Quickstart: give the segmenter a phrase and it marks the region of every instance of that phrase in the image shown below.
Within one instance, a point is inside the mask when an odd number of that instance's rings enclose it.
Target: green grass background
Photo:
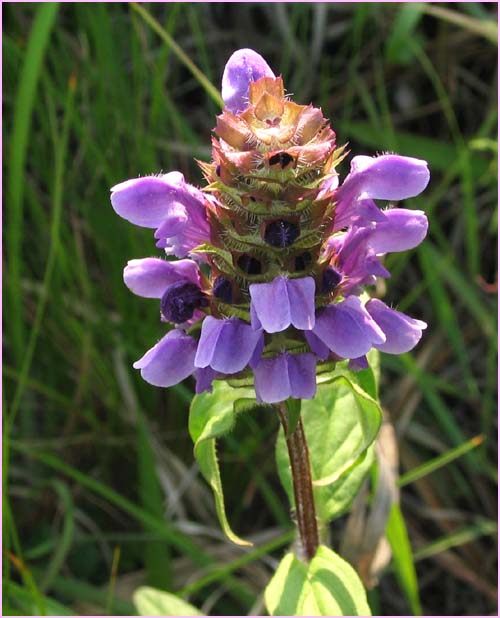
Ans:
[[[157,303],[134,297],[121,282],[126,259],[158,254],[150,230],[138,229],[116,216],[109,203],[109,186],[131,177],[178,168],[196,185],[202,177],[192,158],[209,159],[210,134],[220,107],[206,80],[218,89],[225,62],[234,49],[250,46],[264,55],[298,102],[320,104],[342,143],[348,141],[351,155],[392,151],[429,160],[432,181],[423,195],[405,205],[427,211],[431,234],[417,250],[387,258],[393,277],[374,291],[386,301],[430,324],[417,350],[401,357],[382,355],[382,403],[395,428],[403,481],[401,505],[412,545],[423,613],[443,615],[487,614],[496,611],[496,269],[497,199],[496,3],[316,3],[145,3],[141,11],[128,4],[3,4],[4,180],[4,369],[3,500],[4,614],[132,614],[131,592],[144,583],[168,590],[181,590],[206,613],[223,615],[263,613],[260,594],[290,540],[290,518],[272,454],[278,422],[263,414],[242,419],[219,452],[231,524],[257,543],[249,554],[231,545],[221,536],[209,491],[196,472],[187,430],[187,411],[193,390],[191,381],[164,391],[145,384],[130,365],[162,335]],[[369,596],[375,614],[404,615],[416,607],[408,556],[387,566]],[[332,524],[332,545],[341,546],[344,520]],[[144,10],[158,20],[159,32],[153,28]]]

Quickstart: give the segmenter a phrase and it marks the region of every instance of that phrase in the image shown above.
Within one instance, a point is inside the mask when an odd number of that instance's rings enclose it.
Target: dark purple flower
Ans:
[[[227,109],[234,113],[238,113],[244,110],[248,105],[249,83],[264,77],[274,77],[274,74],[265,60],[261,56],[251,49],[240,49],[232,54],[225,67],[222,79],[222,97],[225,103]]]
[[[374,347],[384,352],[392,354],[400,354],[410,351],[421,340],[422,332],[427,326],[425,322],[410,317],[401,312],[391,309],[384,303],[377,299],[372,299],[366,303],[366,309],[373,319],[384,333],[386,340],[381,343],[375,343]]]
[[[165,319],[176,324],[181,324],[192,318],[195,310],[201,307],[205,307],[209,304],[206,296],[197,285],[188,281],[179,281],[168,286],[163,295],[161,301],[161,312]]]
[[[284,331],[288,326],[292,325],[301,330],[309,330],[314,326],[315,316],[315,307],[314,303],[315,285],[314,279],[310,277],[291,279],[279,275],[271,283],[253,284],[249,287],[251,302],[251,314],[252,326],[257,329],[262,328],[269,333]]]
[[[265,241],[272,246],[282,248],[290,246],[300,235],[300,230],[297,224],[284,220],[276,220],[269,223],[266,227],[264,234]]]
[[[218,276],[215,280],[213,284],[213,293],[216,298],[227,304],[231,304],[233,301],[233,285],[230,280],[223,276]]]
[[[272,358],[262,358],[255,369],[255,388],[258,402],[275,403],[291,398],[304,399],[312,399],[316,392],[316,361],[313,354],[308,353],[300,354],[291,354],[284,352]]]
[[[249,325],[239,319],[235,318],[220,320],[208,315],[203,321],[201,333],[195,360],[196,367],[203,368],[209,366],[220,373],[233,374],[242,371],[250,362],[256,348],[262,340],[262,331],[255,330]]]
[[[325,269],[322,275],[322,287],[321,291],[324,293],[330,292],[335,289],[342,279],[342,274],[337,270],[330,266]]]
[[[161,387],[168,387],[178,383],[192,374],[195,370],[194,362],[197,345],[196,340],[179,330],[174,329],[166,335],[140,359],[133,364],[134,368],[139,369],[144,380],[153,385]]]

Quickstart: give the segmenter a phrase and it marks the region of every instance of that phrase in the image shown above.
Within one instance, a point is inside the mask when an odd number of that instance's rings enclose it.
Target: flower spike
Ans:
[[[422,193],[430,179],[426,161],[394,154],[353,157],[349,175],[341,183],[336,167],[348,154],[344,146],[337,147],[335,133],[318,107],[296,103],[286,96],[283,82],[256,51],[241,48],[228,59],[222,78],[222,96],[226,107],[217,118],[210,162],[199,162],[207,186],[202,190],[189,184],[179,172],[133,179],[113,186],[111,197],[113,208],[122,217],[139,226],[153,229],[156,245],[168,255],[183,259],[172,261],[153,257],[129,261],[124,272],[125,284],[137,295],[158,300],[161,320],[176,326],[135,364],[146,381],[159,386],[169,386],[193,374],[197,393],[211,391],[213,380],[238,379],[253,380],[258,401],[275,404],[290,398],[307,399],[316,395],[316,370],[327,371],[337,362],[349,358],[348,368],[354,372],[367,367],[366,354],[373,348],[392,354],[405,353],[417,344],[426,325],[374,299],[366,301],[363,291],[380,277],[391,276],[382,262],[385,254],[413,249],[425,238],[429,226],[425,212],[403,208],[382,209],[377,201],[405,200]]]

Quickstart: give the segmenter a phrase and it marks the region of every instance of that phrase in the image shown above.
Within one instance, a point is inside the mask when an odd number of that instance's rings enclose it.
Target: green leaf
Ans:
[[[373,348],[367,353],[367,358],[370,368],[356,372],[352,377],[358,383],[360,387],[378,402],[378,390],[380,379],[380,354],[378,350]]]
[[[303,400],[301,414],[309,450],[314,488],[316,511],[319,520],[323,524],[345,511],[350,505],[373,461],[373,451],[370,447],[376,438],[381,421],[381,411],[378,403],[358,385],[342,374],[334,374],[329,379],[334,381],[319,385],[316,397],[312,400]],[[282,430],[278,437],[276,449],[277,466],[281,481],[293,506],[293,488],[286,444]]]
[[[254,390],[249,388],[232,388],[224,382],[215,381],[212,393],[203,393],[194,397],[191,405],[189,419],[189,431],[194,444],[194,454],[201,471],[214,493],[218,517],[224,532],[229,539],[236,544],[247,546],[253,545],[234,534],[229,525],[225,510],[222,485],[216,452],[216,439],[231,430],[234,424],[237,412],[257,406]]]
[[[172,594],[149,587],[140,587],[133,593],[133,600],[140,616],[198,616],[203,615],[201,611],[178,597]]]
[[[393,558],[393,564],[395,573],[400,586],[407,598],[413,614],[417,616],[422,614],[422,610],[419,597],[418,585],[411,546],[409,540],[405,522],[398,504],[393,504],[389,516],[388,522],[386,528],[386,535],[391,547]]]
[[[308,565],[300,561],[293,553],[289,553],[284,557],[264,593],[267,609],[271,615],[290,616],[370,616],[371,612],[367,602],[365,590],[355,570],[341,557],[325,546],[320,546],[315,556]]]

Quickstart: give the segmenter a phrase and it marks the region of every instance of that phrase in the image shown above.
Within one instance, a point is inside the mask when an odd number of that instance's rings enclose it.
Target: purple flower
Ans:
[[[262,77],[275,77],[267,62],[261,56],[251,49],[240,49],[232,54],[225,67],[222,79],[222,97],[225,103],[227,109],[236,114],[244,110],[248,105],[248,101],[249,85],[251,81],[256,81]]]
[[[388,200],[402,200],[416,196],[424,190],[428,183],[430,177],[426,162],[418,159],[389,154],[376,157],[360,156],[354,157],[351,162],[351,171],[335,194],[336,207],[335,212],[334,231],[342,229],[345,225],[364,224],[373,221],[383,221],[382,217],[377,212],[373,199]]]
[[[423,240],[427,233],[428,225],[427,217],[423,212],[404,209],[393,209],[384,212],[384,220],[361,227],[352,227],[347,232],[333,235],[326,243],[325,255],[329,256],[337,271],[343,275],[344,279],[342,290],[344,294],[354,292],[361,285],[373,284],[376,277],[389,277],[390,273],[384,268],[377,257],[390,252],[398,252],[414,248]]]
[[[374,347],[384,352],[392,354],[399,354],[407,352],[417,345],[421,338],[423,329],[428,326],[425,322],[410,317],[401,312],[391,309],[384,303],[377,299],[372,299],[366,303],[366,309],[373,319],[378,325],[385,335],[385,341],[381,343],[375,343]]]
[[[197,246],[209,240],[210,232],[206,211],[208,199],[202,192],[185,182],[183,175],[178,172],[173,172],[162,176],[150,176],[129,180],[114,186],[111,190],[111,202],[115,210],[120,216],[141,227],[156,228],[155,236],[158,240],[157,246],[164,248],[178,257],[183,257]]]
[[[308,277],[297,279],[289,279],[279,275],[271,283],[253,284],[249,287],[251,302],[251,316],[252,326],[257,329],[262,328],[269,333],[284,331],[288,326],[292,325],[301,330],[311,330],[315,321],[315,307],[314,303],[315,283],[313,277]]]
[[[364,355],[375,345],[385,343],[386,336],[378,324],[363,305],[360,299],[354,296],[350,296],[339,304],[333,304],[319,310],[316,316],[316,321],[313,332],[327,347],[339,357],[353,359]]]
[[[339,202],[338,207],[335,212],[333,231],[338,231],[347,227],[360,227],[369,225],[373,222],[381,222],[386,220],[386,215],[376,204],[372,199],[361,197],[350,202],[346,200]]]
[[[219,372],[226,374],[232,374],[242,371],[252,360],[254,353],[262,343],[263,336],[261,331],[254,330],[251,326],[239,319],[233,318],[221,320],[209,316],[204,319],[195,360],[196,367],[203,368],[209,366]]]
[[[137,295],[148,298],[161,298],[161,313],[164,319],[178,324],[195,321],[204,316],[197,308],[208,306],[208,299],[200,288],[200,275],[198,265],[191,260],[182,260],[171,262],[157,258],[144,258],[146,259],[130,260],[124,270],[124,282]]]
[[[426,236],[428,228],[428,221],[425,213],[421,211],[395,208],[384,212],[385,220],[376,223],[368,240],[369,245],[376,255],[380,255],[392,252],[399,252],[409,250],[414,248],[420,244]]]
[[[199,287],[200,283],[199,267],[196,263],[189,259],[171,262],[158,258],[131,259],[124,270],[124,282],[131,291],[137,295],[147,298],[154,298],[161,299],[169,285],[180,282],[189,282]]]
[[[255,368],[255,388],[258,402],[275,403],[291,398],[304,399],[312,399],[316,392],[316,361],[313,354],[308,353],[300,354],[291,354],[284,352],[272,358],[262,358]]]
[[[414,158],[390,154],[375,157],[363,156],[357,156],[352,159],[350,172],[344,181],[338,192],[339,199],[345,199],[346,195],[357,196],[363,194],[372,199],[391,200],[401,200],[416,196],[426,188],[430,177],[426,161]]]
[[[144,380],[153,385],[161,387],[168,387],[178,383],[192,374],[195,370],[194,362],[197,345],[196,340],[179,330],[172,330],[166,335],[140,359],[133,364],[134,368],[139,369]]]
[[[351,228],[345,233],[333,236],[328,240],[325,254],[330,256],[331,261],[334,265],[334,269],[343,276],[339,287],[344,295],[355,293],[361,285],[373,284],[377,276],[386,278],[391,275],[382,265],[370,245],[370,239],[373,233],[373,228],[364,227],[360,228]]]
[[[161,301],[161,314],[167,320],[177,324],[181,324],[192,319],[195,312],[198,308],[208,306],[208,299],[197,285],[188,281],[179,281],[168,286],[163,295]]]
[[[418,343],[426,324],[391,309],[379,300],[361,301],[362,288],[390,275],[380,260],[385,254],[414,248],[424,239],[429,225],[424,212],[395,208],[381,211],[375,200],[402,200],[418,195],[430,181],[426,161],[392,154],[374,157],[354,156],[349,173],[341,185],[335,168],[342,158],[342,149],[337,150],[335,134],[319,108],[295,103],[285,93],[282,77],[276,77],[264,59],[251,49],[237,50],[227,62],[222,81],[222,96],[226,107],[218,118],[212,141],[212,162],[198,162],[208,185],[205,192],[187,183],[179,172],[133,179],[112,187],[111,201],[116,213],[137,225],[154,229],[156,246],[182,259],[172,263],[155,257],[129,261],[124,271],[125,284],[137,295],[160,300],[160,319],[178,325],[135,363],[146,381],[166,387],[194,374],[197,393],[211,391],[213,379],[226,379],[242,372],[242,378],[254,374],[257,400],[272,404],[290,398],[313,398],[316,391],[316,365],[347,359],[352,372],[367,367],[366,355],[372,347],[391,353],[405,352]]]

